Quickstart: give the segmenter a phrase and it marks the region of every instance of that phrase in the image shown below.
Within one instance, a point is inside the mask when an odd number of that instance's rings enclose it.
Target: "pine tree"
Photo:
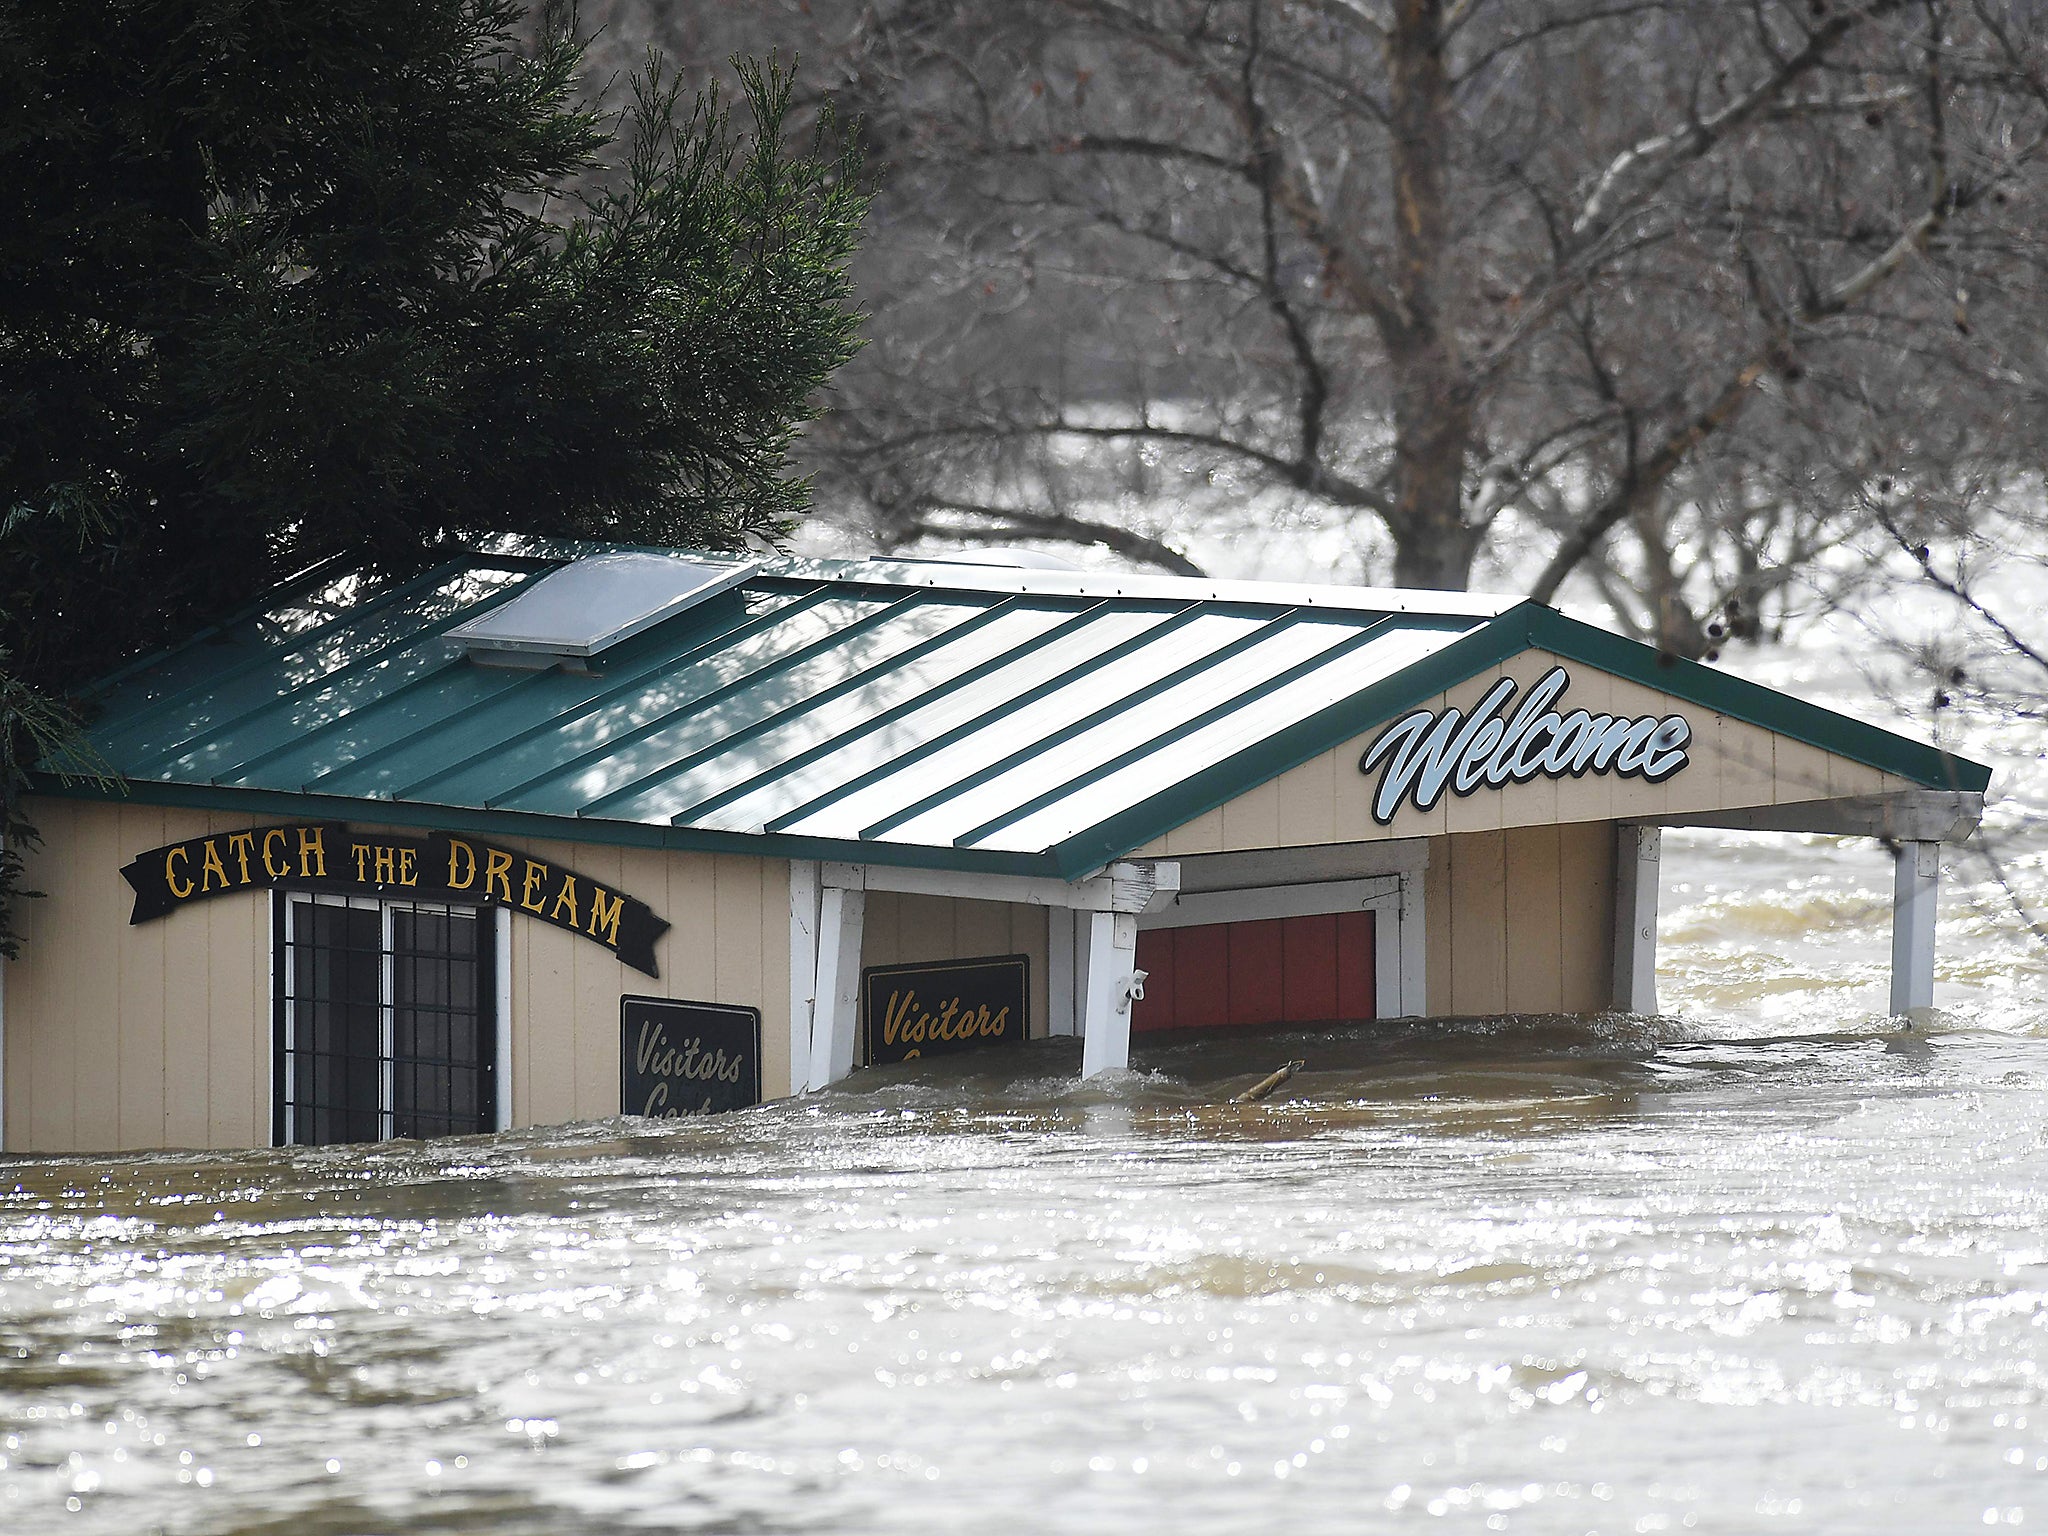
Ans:
[[[723,547],[785,530],[808,501],[787,450],[817,391],[857,344],[847,269],[865,207],[849,159],[828,155],[829,121],[807,148],[786,143],[790,75],[743,63],[738,72],[753,131],[743,134],[716,93],[686,97],[675,75],[651,58],[626,111],[607,117],[576,103],[581,45],[550,11],[527,44],[516,0],[354,0],[341,5],[228,0],[11,0],[0,16],[0,175],[12,205],[0,226],[0,954],[14,952],[11,906],[35,832],[24,803],[35,761],[90,772],[65,695],[129,655],[190,633],[316,560],[336,553],[394,575],[423,564],[450,538],[500,531]]]
[[[515,0],[362,0],[346,5],[267,5],[248,0],[25,0],[0,10],[0,68],[14,99],[0,114],[0,178],[14,203],[0,239],[0,634],[20,678],[59,691],[238,605],[309,561],[341,551],[388,570],[418,566],[447,538],[498,530],[719,547],[786,529],[808,496],[787,462],[791,437],[823,383],[857,343],[846,269],[864,209],[850,163],[785,139],[791,78],[776,67],[739,68],[753,131],[742,134],[715,93],[693,98],[653,59],[626,112],[606,117],[576,103],[581,45],[546,18],[528,45]]]

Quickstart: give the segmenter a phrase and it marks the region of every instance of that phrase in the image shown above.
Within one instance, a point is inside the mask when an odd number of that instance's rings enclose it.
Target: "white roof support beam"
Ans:
[[[1082,1079],[1128,1068],[1133,1002],[1143,995],[1144,973],[1135,969],[1137,919],[1134,913],[1095,911],[1085,917],[1087,938]]]
[[[813,1047],[813,1029],[817,991],[821,900],[820,869],[815,861],[793,860],[790,865],[790,1016],[789,1093],[802,1093],[808,1085]]]
[[[827,884],[823,889],[820,906],[815,1014],[806,1087],[814,1092],[849,1075],[853,1068],[858,1017],[860,964],[866,891]]]
[[[1661,830],[1655,827],[1622,824],[1616,827],[1616,857],[1614,887],[1613,1007],[1632,1014],[1649,1015],[1657,1012],[1656,953],[1659,884],[1661,867]]]
[[[1985,799],[1980,793],[1939,790],[1909,790],[1886,795],[1860,796],[1645,818],[1645,824],[1675,827],[1706,827],[1752,831],[1773,831],[1880,837],[1893,841],[1961,842],[1974,832],[1982,817]]]
[[[1100,875],[1071,883],[1051,876],[1017,876],[896,866],[827,862],[820,867],[824,888],[884,891],[1071,909],[1083,912],[1113,911],[1133,914],[1170,899],[1180,889],[1180,866],[1171,860],[1114,863]]]
[[[1891,964],[1890,1013],[1897,1017],[1933,1007],[1934,962],[1941,845],[1935,841],[1906,841],[1898,844],[1895,855],[1895,879]]]

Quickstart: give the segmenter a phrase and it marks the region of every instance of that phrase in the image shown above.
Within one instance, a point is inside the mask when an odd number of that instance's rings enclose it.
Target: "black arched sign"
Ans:
[[[312,822],[259,827],[190,839],[141,853],[120,871],[136,894],[130,925],[157,919],[194,902],[250,890],[285,888],[368,896],[502,906],[582,936],[613,951],[624,965],[658,977],[653,945],[670,926],[643,903],[593,878],[484,839],[435,831],[418,838],[352,830],[345,822]]]

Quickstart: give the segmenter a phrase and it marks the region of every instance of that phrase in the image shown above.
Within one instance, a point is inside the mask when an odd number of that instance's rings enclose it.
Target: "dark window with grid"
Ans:
[[[307,1145],[483,1132],[496,1128],[495,933],[492,914],[463,907],[283,893],[277,897],[275,1095],[275,1137],[280,1144]]]

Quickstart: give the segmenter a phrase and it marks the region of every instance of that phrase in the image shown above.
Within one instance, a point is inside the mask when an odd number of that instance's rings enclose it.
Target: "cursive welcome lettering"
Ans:
[[[1391,823],[1405,801],[1421,812],[1434,808],[1447,788],[1459,796],[1534,780],[1608,772],[1659,783],[1686,767],[1691,728],[1682,715],[1623,717],[1577,710],[1562,715],[1555,706],[1570,686],[1564,667],[1553,667],[1524,694],[1519,708],[1508,714],[1520,688],[1514,680],[1502,678],[1490,687],[1468,715],[1453,706],[1439,713],[1416,711],[1387,728],[1362,755],[1359,766],[1362,774],[1381,773],[1371,812],[1379,824]]]

